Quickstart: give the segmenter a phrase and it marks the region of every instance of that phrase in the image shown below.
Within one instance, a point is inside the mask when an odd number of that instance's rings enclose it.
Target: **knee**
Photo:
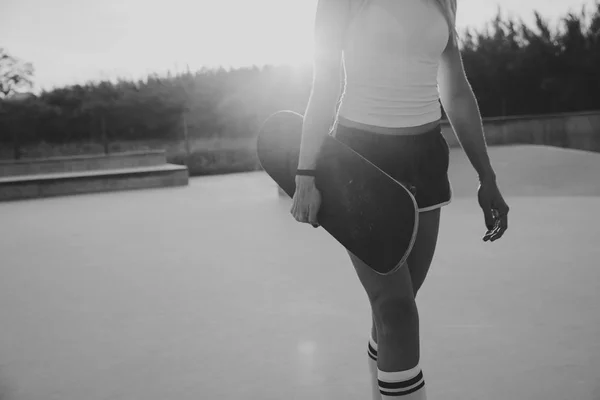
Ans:
[[[372,303],[374,321],[377,328],[378,333],[385,334],[385,332],[398,331],[396,330],[411,326],[414,322],[418,323],[418,312],[415,300],[413,296],[392,296],[394,297],[380,298]]]

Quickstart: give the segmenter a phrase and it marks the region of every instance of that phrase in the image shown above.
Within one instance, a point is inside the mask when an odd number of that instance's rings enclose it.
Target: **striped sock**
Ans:
[[[372,399],[375,400],[381,400],[382,398],[380,392],[378,380],[377,354],[377,343],[375,343],[372,337],[370,337],[368,347],[368,357],[369,369],[371,377]]]
[[[380,391],[383,400],[399,399],[406,400],[426,400],[425,383],[422,371],[418,365],[408,371],[390,372],[378,371],[378,378]]]

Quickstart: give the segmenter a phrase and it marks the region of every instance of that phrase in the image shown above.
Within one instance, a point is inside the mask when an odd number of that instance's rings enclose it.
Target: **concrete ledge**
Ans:
[[[33,158],[10,161],[0,161],[0,177],[36,174],[77,172],[82,171],[101,170],[140,167],[146,167],[164,165],[166,162],[166,156],[164,150],[153,150],[149,151],[124,152],[105,155],[104,154],[92,155],[82,155],[63,157],[37,158]]]
[[[561,119],[573,117],[584,116],[582,117],[590,116],[594,117],[599,115],[600,111],[596,110],[589,110],[591,111],[570,112],[551,114],[530,114],[524,115],[510,116],[490,117],[482,118],[483,123],[502,122],[510,121],[527,120],[552,119]],[[442,125],[450,125],[449,121],[446,118],[440,121]]]
[[[540,115],[532,115],[486,118],[482,119],[487,145],[533,144],[597,152],[600,152],[600,111],[581,112]],[[460,146],[456,136],[448,121],[444,120],[442,124],[442,132],[450,147],[456,147]]]
[[[87,193],[162,187],[183,186],[188,185],[189,177],[187,167],[167,164],[166,165],[147,167],[117,169],[100,171],[87,171],[68,173],[25,175],[0,178],[0,201],[34,198]]]

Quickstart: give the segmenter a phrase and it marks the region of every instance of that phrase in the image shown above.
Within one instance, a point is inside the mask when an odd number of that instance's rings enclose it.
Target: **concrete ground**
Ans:
[[[367,300],[344,250],[323,231],[296,223],[289,214],[290,199],[280,198],[268,176],[259,172],[191,179],[189,187],[62,197],[0,204],[0,400],[274,399],[370,399],[366,349],[371,322]],[[476,178],[462,150],[452,149],[450,168],[455,200],[443,210],[439,245],[430,273],[417,301],[421,312],[422,360],[429,400],[509,399],[554,400],[599,400],[600,392],[600,154],[532,146],[490,148],[490,153],[510,209],[509,232],[498,243],[483,243],[484,223],[475,198]]]

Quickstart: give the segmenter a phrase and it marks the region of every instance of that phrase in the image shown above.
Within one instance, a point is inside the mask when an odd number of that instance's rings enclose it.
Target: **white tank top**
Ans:
[[[446,46],[449,39],[449,30],[445,17],[433,0],[370,0],[349,25],[346,46],[344,53],[344,66],[346,73],[346,83],[339,110],[338,115],[351,121],[369,125],[385,127],[407,127],[423,125],[441,119],[441,114],[437,78],[440,57]]]

